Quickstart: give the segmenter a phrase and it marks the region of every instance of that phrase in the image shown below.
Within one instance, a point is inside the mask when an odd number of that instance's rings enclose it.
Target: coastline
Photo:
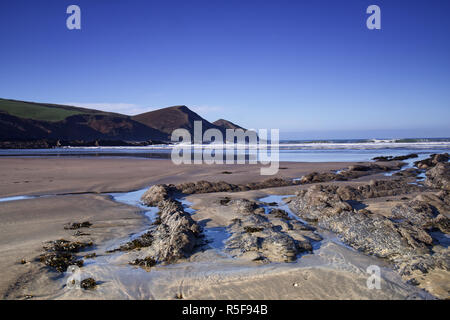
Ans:
[[[85,231],[90,235],[81,239],[95,242],[95,247],[81,254],[100,253],[99,260],[108,258],[103,252],[120,239],[124,239],[149,227],[149,221],[142,213],[142,209],[114,201],[109,194],[120,192],[125,193],[162,183],[180,183],[204,180],[215,182],[223,180],[235,184],[264,181],[267,177],[259,175],[259,165],[186,165],[176,166],[165,160],[89,158],[72,159],[62,158],[1,158],[0,163],[2,182],[0,189],[1,197],[25,195],[39,195],[44,197],[0,203],[0,238],[1,267],[6,271],[0,285],[0,294],[7,299],[77,299],[81,298],[94,299],[173,299],[180,289],[179,284],[183,283],[182,295],[188,299],[226,299],[230,298],[251,299],[378,299],[433,298],[414,287],[406,284],[391,269],[387,268],[383,280],[387,291],[367,291],[365,285],[365,271],[363,266],[380,260],[349,249],[332,241],[325,241],[315,254],[301,256],[296,264],[255,266],[254,262],[221,260],[216,251],[210,250],[195,254],[183,263],[148,271],[137,270],[139,284],[133,289],[131,278],[122,272],[114,273],[113,269],[97,266],[94,260],[82,268],[103,282],[94,292],[70,291],[64,290],[64,278],[58,277],[44,265],[34,260],[42,251],[42,244],[57,239],[80,239],[72,236],[74,232],[62,229],[65,224],[76,221],[89,221],[94,225]],[[271,194],[293,195],[297,190],[309,187],[305,186],[290,186],[232,193],[193,194],[186,197],[196,211],[192,218],[197,221],[204,221],[209,228],[226,227],[230,220],[214,202],[216,198],[226,196],[256,200]],[[286,179],[295,179],[312,172],[332,172],[352,166],[355,162],[322,163],[302,162],[282,162],[277,176]],[[329,184],[362,184],[374,179],[388,180],[393,178],[380,173],[348,181]],[[302,286],[305,291],[300,291],[294,285],[298,279],[304,279]],[[118,258],[115,262],[122,268],[129,263]],[[204,266],[206,262],[219,260],[210,266]],[[21,264],[20,259],[25,259],[27,263]],[[222,272],[228,275],[216,277]],[[385,163],[394,166],[396,162]],[[153,286],[159,288],[158,294]]]

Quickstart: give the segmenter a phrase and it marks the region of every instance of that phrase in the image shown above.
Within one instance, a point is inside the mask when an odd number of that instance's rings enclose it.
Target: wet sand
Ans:
[[[269,178],[259,174],[259,165],[192,165],[176,166],[165,160],[129,159],[105,159],[5,158],[0,160],[0,198],[21,195],[59,195],[0,203],[0,265],[2,272],[0,283],[0,296],[9,299],[32,298],[43,299],[174,299],[178,294],[187,299],[377,299],[427,298],[416,288],[405,284],[397,274],[387,268],[383,275],[382,290],[369,290],[366,285],[367,275],[365,271],[368,265],[382,262],[329,241],[323,243],[314,254],[301,257],[296,263],[261,265],[224,257],[215,250],[205,250],[190,257],[188,261],[170,266],[153,268],[150,272],[127,265],[130,260],[121,255],[110,257],[103,254],[121,239],[127,239],[132,233],[145,230],[149,223],[138,208],[113,201],[107,192],[127,192],[158,183],[176,183],[202,180],[215,181],[224,180],[231,183],[257,182]],[[87,261],[82,270],[101,282],[97,289],[92,291],[64,289],[66,278],[48,270],[43,264],[33,260],[41,253],[43,242],[61,238],[82,241],[92,241],[97,245],[84,253],[96,252],[101,256]],[[197,211],[192,217],[208,227],[225,227],[231,218],[223,215],[219,208],[213,204],[213,199],[227,194],[215,194],[193,195],[187,198]],[[309,172],[342,169],[354,163],[289,163],[279,163],[281,168],[277,177],[296,179]],[[254,199],[271,194],[293,194],[298,186],[228,194],[233,197]],[[87,220],[94,224],[91,228],[82,230],[90,235],[79,237],[73,236],[75,230],[63,230],[64,223]],[[20,264],[21,258],[31,262]],[[232,174],[222,174],[225,170]]]

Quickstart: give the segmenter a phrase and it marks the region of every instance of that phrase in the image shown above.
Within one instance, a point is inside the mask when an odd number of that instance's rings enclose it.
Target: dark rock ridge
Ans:
[[[338,173],[332,172],[313,172],[304,176],[300,179],[300,183],[303,184],[316,183],[336,181],[346,181],[382,172],[385,172],[402,169],[401,168],[403,164],[401,163],[395,165],[367,164],[369,165],[353,165],[349,167],[349,168]]]
[[[255,182],[244,184],[234,184],[223,181],[215,182],[203,181],[183,183],[177,185],[171,184],[165,184],[157,185],[153,187],[145,193],[142,199],[155,206],[158,202],[167,197],[171,197],[177,194],[196,194],[220,192],[236,192],[297,185],[310,183],[336,181],[346,180],[373,174],[379,172],[383,172],[400,168],[402,166],[386,166],[371,164],[369,165],[360,165],[350,166],[348,170],[341,174],[329,173],[317,173],[315,172],[305,176],[299,181],[288,180],[279,178],[272,178],[259,182]],[[393,192],[391,189],[402,188],[418,190],[418,186],[407,186],[397,181],[387,182],[380,182],[376,189],[382,189],[381,185],[385,185],[386,193]],[[379,182],[373,182],[374,185]]]
[[[380,161],[401,161],[418,157],[418,155],[414,153],[410,154],[401,156],[383,156],[375,157],[371,160]]]
[[[170,184],[166,184],[156,185],[150,188],[142,197],[142,201],[148,205],[157,206],[160,201],[168,197],[172,197],[178,194],[195,194],[219,192],[234,192],[255,190],[274,187],[289,186],[297,184],[291,180],[286,180],[278,178],[272,178],[260,182],[250,183],[243,185],[232,184],[222,181],[217,182],[201,181],[190,183],[184,183],[176,185]]]

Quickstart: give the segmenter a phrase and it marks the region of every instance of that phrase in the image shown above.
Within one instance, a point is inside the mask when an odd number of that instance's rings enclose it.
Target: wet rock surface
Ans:
[[[444,163],[440,162],[426,172],[426,176],[425,185],[433,188],[447,190],[445,191],[450,191],[450,163],[446,162]]]
[[[400,156],[383,156],[375,157],[371,160],[378,161],[401,161],[409,159],[418,158],[418,154],[413,153],[411,154]]]
[[[279,209],[272,209],[266,215],[262,209],[256,202],[245,199],[237,199],[229,202],[228,206],[231,206],[233,211],[239,214],[239,218],[233,220],[227,229],[231,235],[225,244],[225,252],[235,257],[256,261],[269,262],[291,262],[297,260],[298,254],[312,250],[312,241],[320,241],[321,237],[314,233],[313,229],[295,220],[289,218],[287,213],[283,210]]]
[[[322,172],[324,173],[314,172],[306,175],[301,178],[300,181],[301,184],[305,184],[326,182],[337,181],[345,181],[359,178],[365,176],[374,174],[382,172],[388,172],[394,170],[398,170],[401,168],[402,164],[388,166],[374,163],[375,164],[363,165],[351,165],[348,169],[340,171],[339,173],[333,172]]]
[[[435,166],[439,163],[447,163],[450,157],[448,153],[444,153],[442,154],[433,154],[427,159],[422,160],[414,162],[414,165],[419,169],[427,169],[431,168]]]
[[[201,227],[192,219],[189,213],[185,212],[181,203],[173,198],[178,192],[176,188],[172,185],[155,185],[145,192],[141,199],[142,203],[148,206],[159,207],[158,216],[146,233],[111,251],[129,251],[138,250],[140,253],[140,257],[130,262],[131,264],[143,267],[151,267],[157,264],[163,264],[174,263],[181,259],[188,258],[202,241]]]
[[[448,206],[448,194],[444,191],[434,194],[420,195],[411,200],[407,197],[403,197],[406,201],[393,207],[392,214],[388,217],[373,213],[366,209],[356,210],[350,205],[351,201],[364,199],[406,194],[419,190],[417,186],[410,185],[400,180],[387,180],[385,181],[372,181],[368,184],[356,187],[346,186],[330,186],[316,185],[306,190],[300,190],[289,204],[292,210],[304,219],[314,222],[320,227],[336,233],[346,243],[352,247],[365,253],[390,260],[403,276],[410,276],[413,271],[425,273],[433,269],[450,270],[449,250],[445,249],[438,253],[433,252],[434,240],[429,231],[438,229],[445,233],[449,232]]]

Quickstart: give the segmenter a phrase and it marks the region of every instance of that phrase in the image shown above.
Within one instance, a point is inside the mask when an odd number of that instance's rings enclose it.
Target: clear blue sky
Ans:
[[[348,138],[450,136],[450,1],[364,0],[265,1],[227,0],[140,1],[132,0],[49,0],[45,1],[1,0],[0,5],[0,97],[45,102],[68,103],[133,114],[167,106],[183,104],[193,108],[210,121],[225,118],[249,128],[280,128],[284,138]],[[72,4],[80,5],[82,14],[82,30],[67,30],[66,25],[66,8]],[[382,29],[371,31],[366,28],[366,8],[373,3],[381,7]]]

